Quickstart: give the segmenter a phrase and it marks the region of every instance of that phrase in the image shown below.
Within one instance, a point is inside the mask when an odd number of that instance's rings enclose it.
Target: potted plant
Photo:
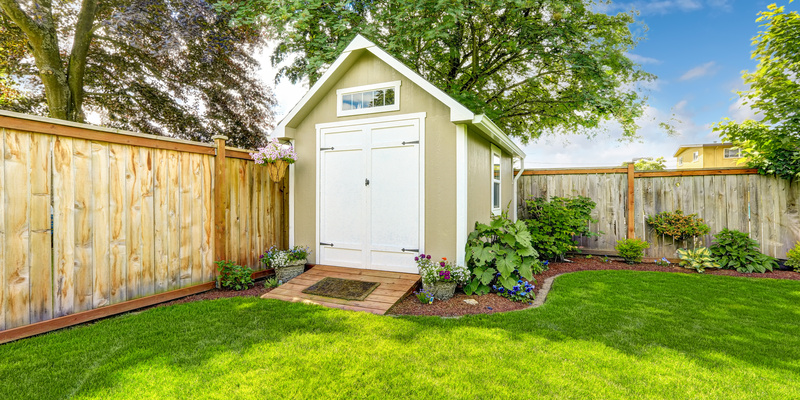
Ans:
[[[463,266],[454,265],[445,258],[437,262],[433,262],[430,255],[421,254],[415,258],[422,280],[423,290],[439,300],[446,300],[452,298],[457,285],[466,283],[469,277],[469,271]]]
[[[285,250],[281,250],[274,246],[261,256],[261,260],[269,267],[273,268],[275,272],[275,276],[278,282],[284,283],[303,273],[307,262],[307,258],[310,251],[308,247],[295,246],[291,249]]]
[[[273,182],[279,182],[285,175],[288,165],[297,161],[297,156],[294,148],[290,145],[286,145],[282,144],[276,140],[271,140],[263,147],[258,149],[258,151],[250,154],[256,164],[265,165],[267,166],[270,177]]]

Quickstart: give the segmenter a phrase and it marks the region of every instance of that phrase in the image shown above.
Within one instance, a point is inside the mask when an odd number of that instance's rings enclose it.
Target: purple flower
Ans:
[[[440,266],[443,267],[445,266],[445,262],[443,260],[441,263],[440,261]]]
[[[415,257],[415,261],[419,261],[419,257]]]
[[[420,254],[421,259],[422,258],[425,258],[427,256],[424,254]]]
[[[431,259],[431,256],[429,255],[426,256],[427,259]]]

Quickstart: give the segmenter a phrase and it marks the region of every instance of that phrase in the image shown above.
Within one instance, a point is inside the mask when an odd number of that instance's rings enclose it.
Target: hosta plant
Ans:
[[[506,213],[493,217],[489,225],[476,223],[476,228],[468,237],[466,253],[466,262],[471,274],[470,282],[463,290],[468,294],[486,294],[495,287],[497,292],[501,287],[505,291],[513,290],[520,280],[533,281],[533,274],[544,270],[544,265],[538,261],[538,254],[532,245],[530,235],[524,222],[520,221],[514,222],[510,221]]]
[[[716,234],[710,247],[710,251],[722,268],[729,269],[734,269],[741,273],[747,273],[772,271],[777,265],[776,260],[760,252],[758,242],[748,236],[748,234],[735,230],[724,229]]]
[[[644,254],[644,250],[650,247],[649,243],[639,239],[631,238],[617,241],[617,244],[614,249],[617,250],[619,256],[623,258],[629,264],[641,263]]]
[[[671,237],[675,240],[683,240],[708,234],[710,230],[709,226],[705,224],[704,220],[695,214],[684,215],[682,210],[677,210],[673,212],[666,211],[647,217],[646,222],[654,229],[657,234]]]
[[[800,272],[800,242],[797,242],[793,248],[787,252],[787,260],[785,264],[786,265],[793,268],[795,271]]]
[[[693,269],[702,274],[706,268],[720,268],[720,266],[714,259],[709,249],[704,247],[701,247],[693,250],[687,249],[680,249],[677,251],[679,259],[681,260],[679,265],[688,269]]]

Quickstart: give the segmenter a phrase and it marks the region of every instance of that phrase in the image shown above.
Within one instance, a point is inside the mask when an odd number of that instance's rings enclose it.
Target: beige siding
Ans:
[[[491,173],[492,163],[490,142],[470,128],[468,135],[468,157],[468,195],[467,228],[470,233],[474,228],[475,222],[488,223],[492,215],[491,196]],[[513,183],[512,160],[511,156],[501,150],[501,206],[504,211],[513,199]]]
[[[432,96],[373,55],[365,54],[354,63],[349,70],[317,104],[306,104],[310,111],[297,125],[288,127],[295,129],[296,149],[300,161],[295,166],[295,244],[316,247],[316,128],[317,124],[423,112],[427,113],[425,123],[425,194],[426,198],[425,251],[439,257],[455,257],[456,241],[455,237],[456,215],[455,203],[456,183],[456,127],[450,121],[450,110]],[[346,88],[392,81],[401,80],[400,110],[344,117],[336,117],[336,90]],[[311,253],[310,262],[315,262],[316,254]]]

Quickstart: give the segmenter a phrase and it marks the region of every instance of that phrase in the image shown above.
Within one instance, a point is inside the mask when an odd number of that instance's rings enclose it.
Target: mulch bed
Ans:
[[[213,289],[209,291],[196,294],[153,306],[154,307],[160,307],[193,302],[204,300],[211,300],[223,298],[240,297],[259,297],[273,289],[274,288],[265,288],[263,279],[255,282],[255,286],[245,290],[239,291],[231,290]]]
[[[494,294],[482,296],[469,296],[462,293],[455,295],[452,299],[445,301],[436,301],[429,305],[421,304],[415,296],[409,295],[396,304],[387,314],[398,315],[430,315],[450,317],[473,314],[491,313],[518,310],[530,307],[529,303],[514,302]],[[534,276],[537,281],[534,291],[537,295],[542,284],[546,279],[560,274],[579,271],[602,270],[623,270],[668,272],[689,274],[697,272],[674,265],[668,266],[660,266],[652,263],[631,265],[623,262],[613,260],[606,263],[602,261],[602,257],[595,256],[588,259],[583,256],[576,256],[568,259],[573,262],[550,263],[548,270]],[[762,273],[740,273],[734,270],[723,270],[707,269],[704,274],[743,277],[800,280],[800,273],[789,271],[777,271]],[[469,305],[462,300],[471,298],[477,300],[480,305]]]

